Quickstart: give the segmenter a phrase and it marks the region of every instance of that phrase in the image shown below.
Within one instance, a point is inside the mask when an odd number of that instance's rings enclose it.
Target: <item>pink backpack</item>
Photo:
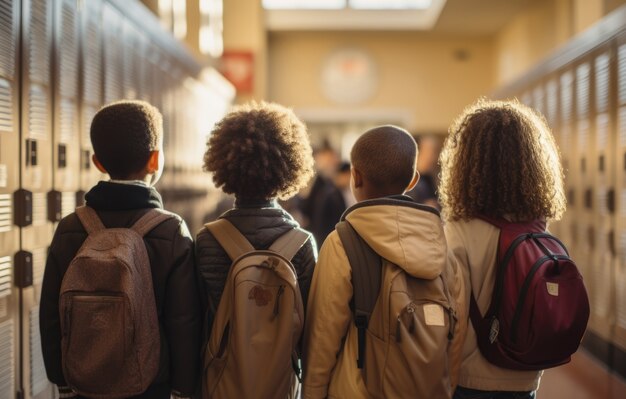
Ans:
[[[481,315],[473,294],[470,300],[470,318],[476,332],[479,349],[484,357],[491,363],[503,368],[518,370],[540,370],[561,365],[570,361],[570,356],[577,350],[586,328],[590,311],[588,297],[581,275],[563,244],[556,238],[545,232],[546,223],[540,220],[528,223],[516,223],[481,216],[480,218],[501,229],[498,248],[496,279],[490,305],[485,315]]]

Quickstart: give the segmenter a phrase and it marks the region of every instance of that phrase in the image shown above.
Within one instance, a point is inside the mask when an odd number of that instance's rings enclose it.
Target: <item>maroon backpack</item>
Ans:
[[[489,362],[503,368],[518,370],[540,370],[564,364],[570,361],[570,356],[577,350],[586,328],[590,311],[587,293],[581,275],[563,244],[556,238],[545,232],[546,224],[543,220],[526,223],[513,223],[481,216],[480,218],[501,229],[498,247],[496,279],[490,305],[485,315],[481,315],[473,294],[470,300],[470,317],[475,330],[480,351]]]

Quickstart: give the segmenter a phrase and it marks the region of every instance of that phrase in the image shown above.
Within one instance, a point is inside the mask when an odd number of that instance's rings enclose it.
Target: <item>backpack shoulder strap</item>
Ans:
[[[278,253],[290,261],[304,244],[309,240],[310,236],[308,233],[298,228],[294,228],[282,235],[277,239],[274,242],[268,249]]]
[[[382,268],[382,261],[380,256],[374,252],[372,248],[361,238],[348,221],[341,221],[337,226],[337,231],[349,261],[352,272],[353,297],[354,307],[353,311],[355,322],[358,332],[358,350],[357,365],[359,369],[363,368],[365,349],[365,341],[366,331],[370,317],[376,303],[380,289]]]
[[[90,234],[105,229],[105,227],[94,209],[85,205],[76,208],[76,213],[81,223],[89,235]]]
[[[171,213],[160,209],[156,209],[152,208],[147,212],[136,222],[130,227],[133,230],[143,237],[153,229],[160,224],[173,217]]]
[[[240,231],[230,222],[226,219],[222,218],[213,222],[205,224],[205,226],[211,233],[226,252],[232,261],[244,254],[256,250]]]

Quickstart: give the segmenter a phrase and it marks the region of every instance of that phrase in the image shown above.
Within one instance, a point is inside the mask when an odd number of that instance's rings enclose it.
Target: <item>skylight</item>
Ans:
[[[331,9],[341,9],[348,8],[362,10],[420,10],[429,8],[433,0],[263,0],[263,7],[266,9],[280,10],[281,9],[308,9],[312,10]]]

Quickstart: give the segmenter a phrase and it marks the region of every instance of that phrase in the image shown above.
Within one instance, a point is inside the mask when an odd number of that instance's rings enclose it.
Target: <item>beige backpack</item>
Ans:
[[[337,225],[338,233],[350,263],[352,271],[354,321],[358,331],[358,351],[357,366],[361,371],[366,388],[372,398],[412,398],[435,399],[452,398],[452,383],[450,379],[451,342],[457,329],[455,303],[449,292],[445,273],[432,280],[416,278],[408,274],[401,268],[376,254],[346,220]]]
[[[64,375],[69,386],[80,395],[95,398],[124,398],[140,394],[145,391],[155,378],[159,368],[160,343],[159,328],[149,260],[143,237],[156,226],[173,216],[164,211],[153,209],[147,212],[130,228],[105,228],[95,211],[91,208],[84,206],[76,209],[77,215],[88,235],[66,271],[61,284],[59,309],[62,338],[62,355]]]
[[[240,398],[251,399],[297,398],[299,374],[297,347],[304,323],[304,310],[295,270],[290,261],[309,238],[309,234],[299,229],[293,229],[277,239],[268,250],[256,250],[242,234],[225,218],[205,225],[233,261],[213,324],[211,334],[205,350],[202,389],[202,398]]]

